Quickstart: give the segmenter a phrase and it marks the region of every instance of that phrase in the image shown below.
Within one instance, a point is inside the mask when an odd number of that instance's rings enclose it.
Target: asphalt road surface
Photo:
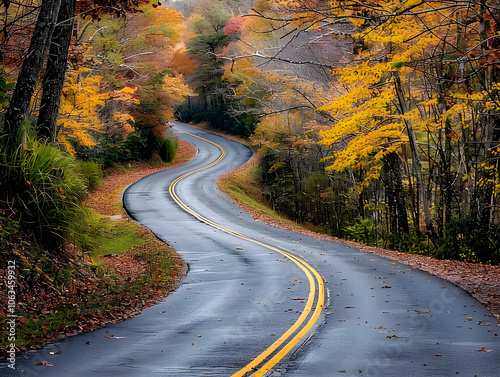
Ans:
[[[69,338],[17,358],[15,373],[1,364],[0,376],[173,376],[289,376],[298,377],[365,376],[500,376],[500,328],[496,319],[475,300],[453,285],[415,269],[336,243],[319,240],[257,223],[233,204],[216,188],[215,181],[218,176],[239,166],[249,159],[252,151],[237,142],[180,124],[175,124],[176,133],[199,149],[196,158],[184,165],[153,174],[130,186],[124,195],[124,203],[130,214],[178,251],[189,264],[190,270],[182,286],[161,303],[145,310],[137,317],[96,331]],[[54,366],[33,365],[44,360]]]

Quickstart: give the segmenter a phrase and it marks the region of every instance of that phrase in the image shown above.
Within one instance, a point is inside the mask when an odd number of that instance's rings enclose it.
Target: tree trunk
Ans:
[[[37,126],[37,136],[41,139],[49,139],[47,140],[55,144],[57,133],[57,119],[61,96],[63,88],[67,62],[68,53],[72,35],[73,23],[76,4],[76,0],[61,0],[61,4],[56,26],[53,33],[50,46],[46,70],[43,82],[43,91]]]
[[[409,229],[408,218],[404,196],[402,180],[402,172],[400,166],[399,158],[397,154],[393,152],[384,157],[384,176],[386,199],[388,205],[390,218],[389,225],[391,233],[396,234],[409,234]]]
[[[54,28],[58,13],[61,0],[43,0],[27,54],[23,62],[13,95],[5,117],[5,131],[10,134],[11,138],[15,138],[21,125],[25,119],[28,108],[36,86],[39,75],[43,67],[46,49]]]
[[[432,242],[437,243],[436,235],[434,229],[431,213],[430,211],[428,198],[422,171],[422,165],[418,151],[415,132],[409,121],[405,121],[407,131],[407,135],[409,139],[409,144],[415,169],[416,179],[416,186],[420,189],[421,199],[425,220],[426,228]],[[398,70],[394,73],[395,81],[395,87],[398,99],[401,109],[401,114],[406,114],[409,110],[408,105],[405,98],[401,83],[401,81]]]

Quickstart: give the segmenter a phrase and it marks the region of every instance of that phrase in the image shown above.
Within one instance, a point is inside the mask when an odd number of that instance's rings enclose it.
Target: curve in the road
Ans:
[[[165,300],[129,320],[109,325],[99,330],[63,339],[40,350],[26,353],[16,358],[16,371],[0,361],[0,377],[136,377],[140,376],[177,377],[223,377],[240,375],[302,377],[362,376],[383,377],[463,376],[500,377],[500,337],[497,330],[500,323],[477,301],[456,286],[418,270],[341,244],[297,234],[256,221],[229,201],[213,184],[219,176],[244,164],[252,154],[249,148],[233,141],[177,122],[175,131],[198,150],[197,156],[186,164],[151,175],[133,184],[124,194],[124,205],[132,217],[153,231],[158,238],[175,247],[189,265],[188,279]],[[184,175],[172,190],[193,214],[188,213],[174,201],[168,190],[175,179]],[[322,309],[318,302],[323,283],[326,298]],[[199,135],[222,146],[223,150],[192,135]],[[307,298],[312,296],[310,311],[304,314]],[[201,221],[202,216],[220,227],[214,228]],[[197,170],[219,159],[218,163],[201,171]],[[315,322],[312,318],[321,311],[321,317]],[[183,175],[195,170],[197,174]]]
[[[221,155],[213,162],[195,170],[189,172],[181,176],[172,182],[169,188],[169,192],[174,201],[184,210],[195,217],[202,222],[224,232],[259,245],[279,253],[292,261],[304,272],[308,279],[310,285],[309,294],[305,307],[298,319],[280,338],[244,367],[234,374],[232,377],[241,377],[246,375],[249,371],[254,371],[253,376],[262,376],[270,370],[293,349],[296,344],[313,328],[320,316],[324,305],[325,295],[325,291],[323,279],[318,272],[303,260],[285,251],[268,244],[222,226],[211,221],[187,206],[179,197],[175,191],[175,187],[180,181],[188,176],[217,164],[225,157],[226,153],[223,147],[214,142],[196,135],[188,133],[189,135],[209,143],[220,149]],[[295,335],[290,339],[293,334]],[[314,312],[312,312],[314,306]]]

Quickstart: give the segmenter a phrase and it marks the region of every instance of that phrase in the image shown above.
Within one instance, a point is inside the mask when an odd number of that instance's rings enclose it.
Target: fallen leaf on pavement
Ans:
[[[476,349],[473,351],[484,352],[491,352],[492,350],[485,349],[485,347],[480,348],[482,349]]]
[[[41,365],[48,366],[52,367],[53,365],[45,361],[40,361],[42,362],[38,362],[33,365]]]

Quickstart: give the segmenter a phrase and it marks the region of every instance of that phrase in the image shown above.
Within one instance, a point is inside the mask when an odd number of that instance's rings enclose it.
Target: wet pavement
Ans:
[[[500,328],[496,319],[475,300],[454,285],[407,266],[335,243],[311,238],[255,222],[217,190],[214,182],[218,176],[243,164],[252,154],[248,148],[236,142],[176,123],[176,133],[199,148],[197,157],[185,165],[156,173],[129,187],[123,197],[128,212],[178,251],[189,264],[190,269],[183,285],[163,302],[145,310],[137,317],[102,329],[63,340],[38,351],[25,354],[16,359],[17,372],[0,365],[0,376],[231,376],[279,338],[300,316],[310,288],[303,271],[294,263],[271,250],[210,227],[179,208],[169,195],[169,186],[177,177],[215,161],[221,154],[220,149],[191,135],[199,135],[222,146],[227,154],[220,163],[184,178],[176,186],[177,194],[187,206],[215,223],[296,255],[306,261],[318,271],[325,281],[327,301],[319,321],[305,339],[274,367],[269,376],[302,376],[319,377],[342,376],[500,376]],[[54,366],[33,365],[40,361],[46,361]],[[48,353],[61,350],[56,356]]]

